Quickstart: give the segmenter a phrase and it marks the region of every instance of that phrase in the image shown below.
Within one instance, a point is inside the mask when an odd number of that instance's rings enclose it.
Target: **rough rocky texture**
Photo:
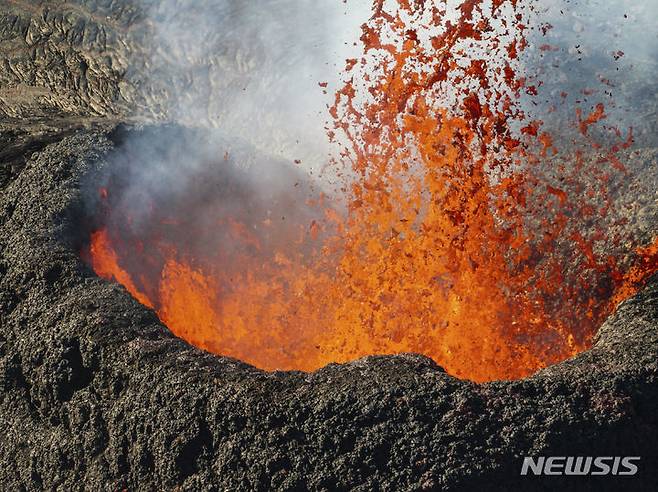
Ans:
[[[622,486],[638,490],[658,487],[658,450],[658,278],[636,297],[624,303],[602,328],[593,349],[525,380],[477,385],[450,377],[430,360],[419,356],[372,357],[341,366],[333,365],[314,373],[264,373],[234,360],[207,355],[173,337],[151,312],[137,303],[123,288],[97,278],[77,257],[83,176],[92,171],[113,146],[110,134],[83,131],[37,152],[0,197],[0,302],[2,397],[0,407],[3,429],[0,445],[0,481],[5,489],[170,489],[179,486],[186,490],[242,489],[384,489],[388,490],[449,489],[503,490],[568,487],[615,490]],[[519,477],[522,455],[641,455],[640,475],[632,479],[539,480]]]
[[[4,68],[0,72],[0,114],[10,117],[34,119],[38,117],[77,116],[83,119],[105,116],[126,116],[149,107],[154,115],[162,110],[161,105],[163,98],[155,99],[156,88],[147,85],[146,66],[152,58],[149,44],[152,34],[147,25],[144,13],[153,2],[103,0],[42,1],[9,0],[1,2],[2,12],[0,19],[0,51]]]
[[[341,366],[333,365],[314,373],[265,373],[233,360],[204,354],[172,336],[150,311],[138,304],[122,287],[98,279],[78,258],[83,180],[114,146],[114,124],[165,119],[181,87],[203,99],[219,92],[207,90],[238,78],[250,58],[239,50],[219,50],[214,59],[199,61],[200,70],[172,71],[152,43],[152,28],[143,13],[158,1],[105,0],[53,1],[0,0],[0,428],[0,490],[162,490],[309,489],[412,490],[553,490],[563,487],[575,490],[658,490],[658,277],[638,296],[625,302],[601,329],[594,349],[525,380],[478,385],[452,378],[429,360],[420,356],[372,357]],[[529,479],[518,476],[523,455],[642,455],[639,476],[632,478]],[[656,185],[643,174],[633,174],[636,184],[650,191],[629,212],[633,229],[648,237],[655,231]],[[646,149],[639,165],[656,168],[655,149]],[[653,102],[646,114],[656,116]]]
[[[230,45],[219,34],[212,39],[205,36],[210,29],[220,33],[230,27],[215,24],[225,17],[226,2],[200,0],[192,3],[179,0],[81,0],[59,1],[0,0],[0,189],[17,174],[33,151],[78,129],[111,125],[120,122],[139,123],[175,119],[191,125],[217,126],[220,122],[226,87],[244,84],[244,77],[258,62],[258,46],[253,44]],[[162,25],[174,22],[209,23],[199,33],[189,28],[191,38],[181,47],[180,35],[166,46],[167,36]],[[193,18],[185,20],[171,14],[180,11]],[[190,49],[202,43],[203,51]]]

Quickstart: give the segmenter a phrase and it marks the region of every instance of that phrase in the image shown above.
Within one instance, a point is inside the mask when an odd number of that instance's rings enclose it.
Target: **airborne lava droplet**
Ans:
[[[92,233],[90,251],[93,267],[100,276],[120,282],[143,304],[152,308],[176,335],[205,350],[242,359],[261,368],[314,370],[330,362],[349,361],[366,355],[417,352],[431,357],[453,374],[478,381],[520,378],[587,348],[598,326],[620,300],[632,294],[643,279],[657,269],[658,245],[627,253],[635,259],[631,267],[601,253],[595,244],[606,231],[581,232],[584,223],[610,209],[605,188],[614,173],[623,171],[615,146],[600,160],[583,156],[601,147],[592,140],[590,131],[606,117],[603,105],[576,115],[582,143],[560,149],[538,119],[527,120],[517,101],[537,92],[519,71],[519,55],[527,45],[527,21],[517,0],[470,0],[462,4],[460,18],[448,17],[443,1],[399,2],[377,2],[371,19],[362,27],[363,58],[347,60],[348,81],[336,92],[331,135],[344,134],[347,144],[335,166],[347,166],[343,186],[346,211],[342,214],[329,197],[319,201],[317,220],[300,222],[298,233],[291,234],[283,247],[265,247],[265,237],[281,223],[262,216],[252,224],[218,217],[218,228],[239,247],[192,256],[185,248],[185,238],[192,234],[183,221],[163,221],[167,205],[152,207],[152,223],[161,225],[158,234],[140,238],[142,249],[115,224]],[[194,209],[175,210],[181,218],[194,216]],[[104,194],[105,207],[119,206]],[[583,183],[583,176],[595,176],[595,183]]]

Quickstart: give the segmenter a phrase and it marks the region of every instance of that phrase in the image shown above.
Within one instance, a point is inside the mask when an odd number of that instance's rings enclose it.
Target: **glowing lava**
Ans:
[[[452,374],[478,381],[519,378],[586,349],[597,328],[620,300],[632,294],[643,279],[658,268],[658,246],[619,252],[619,259],[600,253],[607,231],[584,225],[603,220],[611,206],[606,184],[625,171],[618,154],[630,146],[632,137],[605,150],[589,135],[606,117],[602,104],[584,113],[579,109],[575,126],[581,139],[560,150],[538,120],[529,120],[518,102],[537,90],[518,74],[518,57],[526,45],[527,23],[515,0],[468,0],[462,3],[456,20],[447,16],[443,2],[376,1],[372,18],[363,28],[364,57],[347,61],[345,86],[338,91],[331,112],[336,127],[330,135],[347,142],[341,159],[332,165],[344,171],[346,213],[338,213],[324,201],[310,208],[317,219],[291,226],[296,235],[288,241],[272,243],[264,239],[279,226],[262,216],[245,223],[240,217],[225,217],[218,207],[216,226],[223,240],[209,243],[202,255],[185,247],[189,235],[213,235],[215,230],[196,231],[185,217],[194,217],[196,202],[169,204],[155,199],[148,216],[153,226],[148,235],[115,222],[92,233],[89,254],[96,274],[120,282],[143,304],[153,308],[174,334],[201,348],[240,359],[264,369],[316,369],[328,363],[353,360],[366,355],[417,352],[431,357]],[[104,199],[103,214],[131,214],[112,198],[122,190],[110,187]]]

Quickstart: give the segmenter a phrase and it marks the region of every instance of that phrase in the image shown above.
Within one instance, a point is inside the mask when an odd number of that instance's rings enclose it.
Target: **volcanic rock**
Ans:
[[[133,299],[124,288],[100,279],[77,257],[83,201],[82,178],[97,167],[114,146],[112,132],[80,131],[34,154],[18,177],[4,190],[0,202],[0,304],[3,438],[0,442],[0,482],[9,488],[31,489],[123,489],[292,489],[529,489],[541,484],[519,475],[524,455],[642,456],[640,472],[633,485],[657,487],[658,383],[658,277],[636,296],[624,302],[600,330],[592,349],[522,381],[477,384],[453,378],[430,360],[420,356],[370,357],[343,365],[331,365],[314,373],[288,372],[266,373],[232,359],[207,354],[172,336],[152,312]],[[619,488],[621,477],[587,482],[594,490]],[[584,482],[554,480],[549,484],[581,488]]]
[[[148,74],[154,55],[142,6],[158,3],[106,0],[60,2],[3,1],[0,23],[0,292],[0,370],[2,385],[0,404],[0,484],[6,490],[152,490],[157,489],[204,490],[379,490],[658,490],[658,277],[654,277],[640,293],[621,304],[599,331],[592,349],[523,380],[480,384],[454,378],[430,360],[419,355],[375,356],[309,373],[261,371],[239,361],[202,352],[174,337],[152,312],[133,299],[123,287],[98,278],[79,258],[86,177],[100,168],[118,144],[116,125],[166,119],[173,95],[191,81],[175,72],[154,84]],[[524,456],[641,456],[637,477],[540,478],[519,476]],[[655,232],[655,186],[649,188],[629,214],[642,236]],[[648,149],[638,158],[640,167],[655,171],[655,151]],[[656,183],[651,171],[638,184]],[[212,80],[210,76],[192,81],[200,87]],[[237,60],[233,52],[222,55]]]

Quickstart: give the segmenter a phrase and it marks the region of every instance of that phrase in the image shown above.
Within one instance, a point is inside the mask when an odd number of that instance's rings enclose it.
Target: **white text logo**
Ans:
[[[640,457],[576,457],[556,456],[546,457],[543,456],[539,457],[525,457],[523,463],[521,471],[521,475],[526,475],[531,474],[538,475],[555,476],[565,475],[569,476],[588,475],[596,476],[599,475],[608,475],[631,476],[637,474],[639,468],[635,463],[640,462]]]

